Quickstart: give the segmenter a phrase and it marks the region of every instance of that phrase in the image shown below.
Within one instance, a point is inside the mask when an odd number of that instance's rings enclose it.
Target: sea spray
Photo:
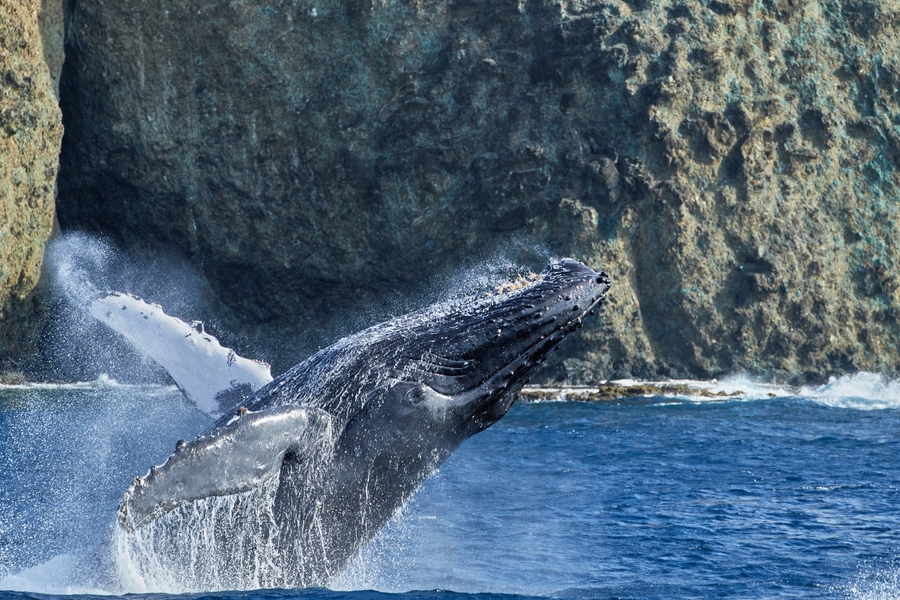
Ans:
[[[861,568],[857,576],[841,590],[846,600],[897,600],[900,596],[900,568],[897,561],[890,561],[885,565],[867,565]]]
[[[837,377],[831,377],[827,383],[820,386],[807,386],[800,389],[798,395],[807,397],[821,404],[838,408],[848,408],[860,410],[878,410],[900,408],[900,380],[886,378],[879,374],[864,372],[860,372]]]
[[[116,527],[114,546],[117,570],[124,589],[130,592],[186,592],[253,589],[271,587],[290,587],[300,581],[325,583],[338,573],[329,569],[329,557],[320,514],[323,507],[318,500],[333,482],[332,463],[335,432],[328,426],[320,430],[309,429],[314,439],[304,440],[302,459],[288,458],[276,475],[247,491],[232,494],[211,496],[180,505],[139,528],[125,527],[120,520]],[[237,466],[223,466],[221,457],[216,457],[218,467],[233,477]],[[296,521],[286,521],[278,515],[287,512],[298,517]],[[237,449],[227,456],[240,463],[243,458]]]
[[[112,291],[135,294],[147,300],[163,303],[172,314],[190,319],[199,318],[209,312],[204,280],[196,275],[187,263],[174,257],[158,255],[139,261],[120,250],[109,240],[83,233],[71,233],[55,238],[48,247],[45,257],[45,266],[50,284],[49,321],[41,340],[42,372],[34,374],[37,379],[91,381],[106,373],[120,381],[158,383],[167,381],[167,377],[155,362],[117,335],[98,323],[88,312],[89,303]]]
[[[245,493],[207,498],[179,508],[145,527],[130,533],[116,526],[115,541],[115,559],[121,585],[127,593],[159,592],[186,593],[205,591],[253,589],[278,586],[282,576],[282,566],[278,564],[277,531],[273,506],[280,479],[276,477],[260,486]]]
[[[50,271],[51,287],[73,305],[83,307],[98,294],[114,285],[110,280],[111,272],[121,272],[121,269],[115,269],[117,254],[112,245],[101,239],[80,233],[74,233],[55,239],[49,246],[46,253],[46,258]]]
[[[92,382],[0,386],[0,507],[0,575],[18,588],[51,593],[55,590],[118,590],[113,576],[110,546],[116,508],[134,474],[167,457],[173,439],[194,437],[210,420],[191,408],[175,386],[120,384],[107,376]],[[62,569],[72,565],[66,576]]]
[[[392,519],[353,559],[342,572],[327,585],[330,589],[347,591],[368,589],[394,592],[407,590],[399,582],[403,581],[405,570],[410,566],[405,559],[415,545],[413,538],[418,532],[416,525],[423,520],[430,521],[437,519],[435,515],[422,514],[419,504],[422,497],[427,504],[429,498],[447,493],[442,484],[441,470],[427,480],[395,515]],[[431,547],[431,556],[437,558],[443,550],[439,540],[438,543]],[[418,539],[417,544],[425,544],[424,540]]]

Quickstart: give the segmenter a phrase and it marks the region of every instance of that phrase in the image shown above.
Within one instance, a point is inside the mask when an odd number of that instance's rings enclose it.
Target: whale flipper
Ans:
[[[301,406],[286,406],[257,412],[240,411],[222,427],[189,443],[179,442],[173,455],[161,466],[152,468],[146,477],[136,479],[124,496],[119,508],[119,522],[128,531],[132,531],[187,503],[213,496],[224,496],[247,491],[267,481],[279,473],[286,456],[290,455],[295,462],[310,459],[323,460],[332,444],[332,416],[323,410]]]
[[[185,395],[199,410],[213,417],[218,416],[272,380],[268,365],[238,356],[231,349],[221,346],[215,337],[175,317],[166,315],[161,308],[129,295],[116,292],[91,302],[89,308],[90,314],[126,338],[138,349],[147,354],[165,369]]]

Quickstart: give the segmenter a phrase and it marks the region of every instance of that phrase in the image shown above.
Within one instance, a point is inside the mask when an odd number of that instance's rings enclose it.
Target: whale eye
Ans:
[[[415,386],[407,391],[406,395],[406,399],[410,404],[415,405],[421,404],[423,402],[427,399],[426,397],[425,390],[423,386]]]

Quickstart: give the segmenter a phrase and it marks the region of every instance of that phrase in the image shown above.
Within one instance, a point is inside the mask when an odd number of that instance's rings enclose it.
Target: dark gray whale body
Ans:
[[[388,321],[344,339],[308,358],[255,393],[243,406],[226,414],[203,436],[188,444],[181,443],[167,463],[134,482],[119,507],[120,535],[133,564],[151,562],[168,570],[167,578],[192,578],[197,587],[299,587],[322,585],[332,579],[464,440],[492,425],[506,413],[532,372],[554,347],[602,304],[610,283],[607,276],[568,258],[548,265],[538,277],[508,291],[444,303]]]

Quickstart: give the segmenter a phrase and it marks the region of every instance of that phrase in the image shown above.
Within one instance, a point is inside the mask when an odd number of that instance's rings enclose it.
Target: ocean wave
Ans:
[[[900,380],[886,378],[879,374],[864,372],[838,377],[831,377],[826,384],[816,387],[802,387],[796,395],[807,398],[817,403],[830,407],[863,410],[872,410],[895,409],[900,408]]]

